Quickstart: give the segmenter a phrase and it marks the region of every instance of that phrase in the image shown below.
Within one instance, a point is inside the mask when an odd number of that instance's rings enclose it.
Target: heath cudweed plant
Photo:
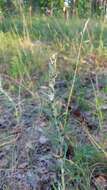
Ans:
[[[53,115],[56,119],[57,116],[57,111],[55,105],[55,90],[54,86],[55,88],[55,83],[57,75],[56,64],[56,58],[57,54],[55,52],[55,55],[54,53],[50,59],[49,66],[49,96],[48,94],[50,104],[52,109]]]
[[[58,109],[56,100],[55,95],[55,84],[57,76],[57,70],[56,65],[57,57],[57,53],[55,53],[55,55],[54,53],[50,59],[49,66],[49,96],[48,94],[49,98],[49,102],[51,110],[52,116],[52,126],[56,127],[55,128],[55,133],[57,138],[58,144],[56,152],[56,155],[53,155],[60,159],[60,163],[61,177],[61,184],[58,183],[58,189],[61,190],[65,190],[65,183],[64,174],[65,176],[64,167],[64,160],[62,154],[63,156],[63,150],[64,138],[62,134],[61,136],[60,125],[61,121],[59,121],[58,116]]]

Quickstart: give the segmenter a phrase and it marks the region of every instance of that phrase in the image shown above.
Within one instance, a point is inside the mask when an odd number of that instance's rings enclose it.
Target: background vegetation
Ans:
[[[20,1],[12,0],[0,0],[0,4],[1,12],[4,14],[11,12],[11,14],[14,13],[12,14],[18,13],[16,12],[20,9],[19,7],[23,5],[23,9],[24,8],[27,10],[25,11],[29,11],[29,7],[32,7],[32,11],[34,12],[38,12],[38,10],[43,13],[44,11],[45,13],[45,8],[47,7],[51,9],[53,9],[54,14],[58,14],[58,12],[61,13],[62,8],[63,10],[64,1],[62,0],[46,0],[48,1],[42,0],[18,0]],[[104,14],[106,8],[104,4],[105,4],[106,1],[96,0],[91,0],[93,1],[87,0],[75,0],[77,1],[71,0],[69,4],[71,8],[69,9],[76,9],[77,14],[80,16],[84,17],[85,16],[89,16],[92,12],[92,14],[96,14],[99,15]],[[102,3],[103,1],[104,3]]]
[[[43,167],[42,175],[44,181],[41,182],[42,177],[38,175],[40,177],[41,189],[46,188],[54,190],[85,190],[106,189],[107,183],[107,116],[107,21],[105,16],[104,7],[99,5],[92,10],[90,1],[80,0],[75,5],[76,12],[70,16],[66,21],[63,15],[63,1],[53,0],[48,1],[44,0],[32,1],[34,0],[25,1],[7,0],[9,1],[0,0],[0,64],[0,143],[0,160],[0,164],[7,168],[12,165],[12,168],[20,168],[15,176],[19,179],[21,175],[20,171],[24,171],[23,177],[26,182],[32,182],[32,190],[36,180],[34,177],[38,173],[33,173],[35,168],[39,170]],[[10,180],[5,184],[6,181],[4,177],[0,185],[5,189],[9,189],[14,190],[14,186],[11,186]],[[45,162],[50,159],[56,166],[50,165],[51,174],[46,182],[47,172],[47,162]],[[55,9],[52,16],[47,16],[45,10],[46,7]],[[14,143],[13,139],[19,132],[21,135]],[[56,178],[52,179],[52,170],[56,174]],[[29,175],[25,179],[26,171]],[[35,131],[38,126],[39,133]],[[12,117],[9,117],[12,109]],[[43,135],[39,135],[43,129]],[[5,151],[7,157],[3,157]],[[16,123],[12,121],[16,118]],[[20,159],[20,154],[23,157]],[[36,165],[39,162],[39,166]],[[47,183],[48,187],[45,186]]]

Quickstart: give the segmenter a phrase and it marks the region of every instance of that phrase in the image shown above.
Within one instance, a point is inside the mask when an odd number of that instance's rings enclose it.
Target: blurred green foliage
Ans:
[[[53,9],[53,10],[55,13],[60,11],[58,10],[63,10],[64,2],[64,0],[31,0],[19,0],[21,1],[13,0],[0,0],[0,11],[1,11],[6,15],[8,13],[15,14],[13,13],[18,13],[18,10],[19,12],[21,6],[23,6],[23,8],[26,8],[27,12],[30,6],[32,7],[32,10],[34,13],[37,9],[38,10],[41,12],[45,12],[47,6],[49,9]],[[99,15],[103,14],[105,8],[104,7],[104,6],[99,3],[96,2],[99,2],[96,0],[91,0],[93,1],[87,0],[79,0],[74,2],[74,0],[71,0],[71,10],[74,9],[80,17],[85,17],[91,15],[91,13],[95,15]]]

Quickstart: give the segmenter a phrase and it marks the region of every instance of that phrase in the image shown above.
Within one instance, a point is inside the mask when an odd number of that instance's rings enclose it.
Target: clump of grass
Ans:
[[[24,17],[24,21],[23,22],[22,16],[15,16],[7,18],[5,18],[4,22],[0,23],[0,25],[1,31],[6,32],[14,32],[20,35],[21,36],[27,35],[32,39],[34,40],[37,39],[44,41],[53,41],[55,42],[60,41],[64,42],[65,40],[66,42],[73,41],[77,42],[76,41],[80,40],[80,34],[84,25],[85,19],[74,18],[70,19],[66,24],[64,18],[54,17],[50,18],[45,16],[35,15],[31,18],[28,17],[30,16],[23,13]],[[99,39],[103,39],[104,46],[106,46],[107,44],[106,35],[107,31],[106,24],[101,21],[92,19],[90,22],[89,27],[89,33],[86,33],[84,36],[84,42],[88,42],[89,39],[88,38],[90,34],[90,39],[95,45],[95,47],[98,47],[101,41],[99,41]],[[26,31],[26,32],[23,31],[27,30]],[[103,26],[103,31],[102,29]]]

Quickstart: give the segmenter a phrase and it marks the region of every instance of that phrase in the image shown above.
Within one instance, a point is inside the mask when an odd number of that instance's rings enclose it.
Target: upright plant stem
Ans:
[[[72,83],[72,84],[69,95],[68,99],[67,106],[65,114],[64,127],[65,127],[67,122],[68,110],[72,97],[75,84],[77,74],[78,68],[80,61],[81,51],[83,40],[84,34],[87,28],[88,22],[89,24],[89,18],[85,23],[82,33],[81,38],[80,44],[79,48],[78,53],[76,64],[76,65],[73,78]]]

